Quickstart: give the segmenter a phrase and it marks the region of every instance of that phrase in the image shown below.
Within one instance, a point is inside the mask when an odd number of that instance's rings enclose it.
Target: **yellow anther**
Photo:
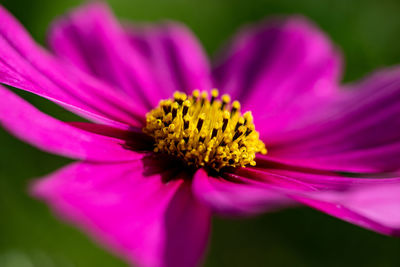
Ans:
[[[229,95],[225,94],[221,97],[222,101],[221,105],[220,110],[224,110],[225,109],[227,105],[230,101],[231,100]]]
[[[240,117],[237,122],[235,127],[235,131],[237,131],[241,125],[242,126],[245,122],[245,119],[242,117]]]
[[[198,99],[198,98],[200,95],[200,91],[196,89],[196,90],[193,91],[192,94],[193,99]]]
[[[190,101],[188,100],[186,100],[183,104],[182,115],[185,116],[186,116],[186,115],[188,112],[191,105]]]
[[[184,101],[187,99],[187,95],[184,93],[182,93],[181,96],[181,100]]]
[[[240,105],[241,106],[239,101],[237,101],[235,100],[232,104],[232,108],[237,110],[240,109]]]
[[[176,102],[175,101],[172,105],[173,110],[174,109],[178,109],[179,108],[179,104]]]
[[[240,104],[239,102],[235,100],[232,104],[231,112],[231,116],[232,116],[237,113],[240,109]]]
[[[229,103],[231,99],[229,95],[225,94],[224,94],[221,99],[223,99],[221,100],[225,103]]]
[[[210,103],[212,106],[214,102],[215,104],[215,99],[218,97],[219,93],[217,89],[213,89],[211,92],[211,98]]]
[[[208,99],[208,93],[204,91],[194,90],[191,96],[178,92],[174,93],[173,98],[160,101],[159,106],[148,113],[146,119],[146,127],[142,130],[155,139],[154,152],[165,153],[178,157],[197,168],[205,167],[219,171],[225,167],[244,167],[249,165],[255,166],[255,153],[267,153],[264,143],[259,140],[259,134],[255,130],[251,113],[247,111],[243,116],[240,112],[240,103],[236,100],[230,105],[230,95],[224,95],[218,100],[218,90],[214,89],[210,93],[212,99]],[[201,103],[197,102],[200,97]]]
[[[200,132],[201,130],[206,117],[206,115],[207,114],[203,113],[201,114],[200,114],[197,124],[197,131]]]
[[[244,113],[243,116],[246,122],[246,124],[253,124],[253,117],[251,112],[249,111],[248,111]]]
[[[172,117],[173,119],[176,118],[178,112],[179,106],[180,105],[176,102],[174,102],[172,106]]]
[[[230,117],[230,112],[226,110],[224,110],[223,115],[224,120],[225,119],[229,119]]]
[[[180,104],[181,104],[182,100],[182,94],[179,92],[175,92],[174,95],[174,101]]]
[[[211,96],[215,98],[217,98],[219,94],[219,91],[217,89],[213,89],[211,92]]]

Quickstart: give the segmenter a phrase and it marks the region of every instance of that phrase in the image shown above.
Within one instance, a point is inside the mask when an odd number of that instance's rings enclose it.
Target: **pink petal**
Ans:
[[[281,136],[281,140],[270,145],[270,156],[293,163],[335,170],[355,172],[388,172],[400,170],[400,108],[399,104],[400,98],[400,68],[395,69],[378,72],[347,91],[341,102],[331,106],[327,106],[318,117],[315,122],[297,130]]]
[[[290,17],[292,18],[270,20],[254,27],[248,27],[241,31],[220,59],[214,72],[214,77],[217,82],[217,86],[242,102],[244,110],[251,110],[255,118],[256,126],[263,136],[269,139],[280,135],[291,128],[297,123],[328,103],[338,94],[337,83],[340,78],[340,56],[329,40],[319,29],[302,17]]]
[[[311,193],[305,196],[301,195],[293,196],[293,198],[303,203],[333,216],[368,229],[384,234],[389,235],[400,236],[400,217],[399,213],[400,207],[400,183],[389,185],[379,185],[375,185],[367,187],[359,188],[344,192],[325,192]]]
[[[136,99],[142,99],[143,104],[148,107],[156,105],[161,98],[171,97],[176,90],[185,91],[191,91],[195,88],[209,90],[211,87],[209,65],[206,57],[197,40],[187,28],[176,23],[168,23],[158,26],[148,26],[142,29],[132,27],[128,29],[123,29],[105,4],[101,3],[91,3],[58,20],[53,26],[49,36],[49,41],[52,48],[58,56],[74,64],[83,70],[119,88]]]
[[[222,177],[210,177],[203,169],[199,169],[194,176],[193,187],[196,197],[209,206],[216,212],[220,214],[232,216],[257,214],[262,212],[274,210],[293,205],[293,200],[274,190],[269,190],[265,188],[259,188],[239,181],[228,180]]]
[[[29,35],[23,28],[2,6],[0,9],[0,82],[9,85],[28,91],[49,99],[81,115],[110,124],[121,124],[137,126],[143,125],[144,115],[147,110],[142,109],[132,101],[128,101],[125,94],[118,93],[115,89],[84,73],[75,68],[71,65],[63,64],[57,59],[53,57],[37,46]]]
[[[379,185],[390,185],[399,183],[400,179],[394,174],[390,175],[388,174],[363,175],[358,175],[356,179],[336,172],[309,168],[299,166],[270,163],[268,167],[258,164],[256,167],[237,169],[232,174],[247,178],[254,182],[268,183],[269,184],[286,188],[303,191],[339,191],[348,190],[353,187]]]
[[[131,96],[140,107],[148,109],[158,104],[160,91],[162,88],[158,87],[155,83],[154,75],[146,59],[137,53],[131,46],[123,28],[119,24],[112,13],[104,3],[90,3],[57,20],[52,27],[49,36],[49,42],[52,49],[59,57],[75,65],[84,71],[91,74],[115,87]]]
[[[388,178],[352,178],[340,176],[334,173],[320,172],[308,173],[303,171],[280,169],[261,169],[247,168],[235,171],[236,176],[238,180],[260,189],[264,189],[266,193],[272,190],[294,200],[322,211],[328,214],[357,225],[383,234],[400,236],[400,218],[399,214],[400,206],[400,177]],[[286,183],[276,183],[277,179],[283,178]],[[306,185],[301,187],[298,185]]]
[[[182,173],[175,179],[165,183],[161,179],[171,179],[174,173],[166,170],[160,173],[150,173],[146,170],[154,166],[144,166],[140,160],[135,163],[107,164],[93,164],[84,162],[73,164],[36,183],[34,187],[34,193],[45,200],[63,217],[79,226],[105,245],[124,257],[133,264],[141,266],[195,266],[201,258],[207,243],[210,227],[210,211],[195,200],[191,194],[190,183],[186,182]]]
[[[173,22],[169,22],[159,25],[148,25],[142,28],[136,27],[127,28],[127,33],[130,40],[131,44],[143,57],[147,59],[152,71],[160,87],[164,88],[165,93],[164,96],[169,97],[177,90],[186,92],[190,92],[195,89],[205,90],[209,91],[212,87],[209,63],[205,54],[199,42],[192,32],[183,25]]]
[[[61,121],[55,119],[41,112],[24,100],[4,87],[0,86],[0,125],[19,138],[43,150],[61,155],[78,159],[97,161],[124,161],[133,160],[143,156],[131,150],[124,149],[126,141],[125,140],[92,133],[71,126]],[[111,131],[111,127],[105,126]]]

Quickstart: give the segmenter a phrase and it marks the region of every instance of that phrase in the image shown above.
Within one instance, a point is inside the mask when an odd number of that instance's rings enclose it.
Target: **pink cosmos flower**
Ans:
[[[304,204],[346,221],[386,235],[400,236],[400,70],[396,68],[379,71],[357,84],[340,86],[341,62],[340,54],[314,25],[301,17],[272,20],[241,30],[211,69],[199,43],[185,27],[175,23],[142,27],[121,26],[104,4],[95,3],[76,10],[54,23],[49,34],[51,53],[38,46],[23,28],[4,8],[0,8],[0,82],[42,96],[91,121],[77,123],[60,121],[43,113],[4,87],[0,87],[0,124],[21,139],[43,150],[80,160],[35,183],[33,193],[43,199],[61,216],[78,226],[131,263],[143,266],[195,266],[200,260],[208,241],[211,214],[234,215],[255,214],[297,204]],[[146,124],[146,113],[155,108],[160,100],[170,98],[175,91],[190,93],[195,89],[210,91],[215,87],[240,101],[242,109],[252,111],[255,126],[268,150],[267,156],[257,153],[255,166],[217,168],[187,167],[188,158],[179,161],[166,153],[154,153],[155,139],[141,131]]]

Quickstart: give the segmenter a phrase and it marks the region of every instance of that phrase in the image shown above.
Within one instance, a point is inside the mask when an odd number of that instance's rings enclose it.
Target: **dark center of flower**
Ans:
[[[159,105],[146,115],[146,126],[143,131],[155,139],[154,152],[168,153],[184,160],[189,166],[202,167],[208,167],[217,171],[224,167],[244,167],[248,165],[255,166],[255,154],[259,152],[263,154],[267,153],[264,143],[259,138],[259,134],[255,129],[251,112],[246,112],[242,115],[240,111],[240,104],[237,100],[230,104],[230,95],[224,95],[218,100],[218,90],[214,89],[211,93],[211,100],[205,91],[200,94],[199,90],[194,90],[191,96],[178,92],[174,93],[174,98],[160,101]]]

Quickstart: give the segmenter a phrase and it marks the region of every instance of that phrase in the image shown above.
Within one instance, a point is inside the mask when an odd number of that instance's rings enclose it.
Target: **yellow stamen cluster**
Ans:
[[[218,171],[227,166],[236,167],[243,167],[247,165],[255,165],[255,154],[259,152],[263,154],[267,153],[264,143],[259,138],[259,134],[255,129],[251,112],[247,112],[242,115],[240,111],[240,103],[235,100],[232,104],[229,95],[224,95],[218,100],[218,90],[214,89],[211,93],[211,99],[206,92],[201,92],[194,90],[191,96],[178,92],[174,93],[174,98],[160,101],[159,106],[149,112],[146,117],[146,127],[142,130],[155,139],[154,152],[167,153],[181,158],[189,165],[197,167],[208,167]]]

